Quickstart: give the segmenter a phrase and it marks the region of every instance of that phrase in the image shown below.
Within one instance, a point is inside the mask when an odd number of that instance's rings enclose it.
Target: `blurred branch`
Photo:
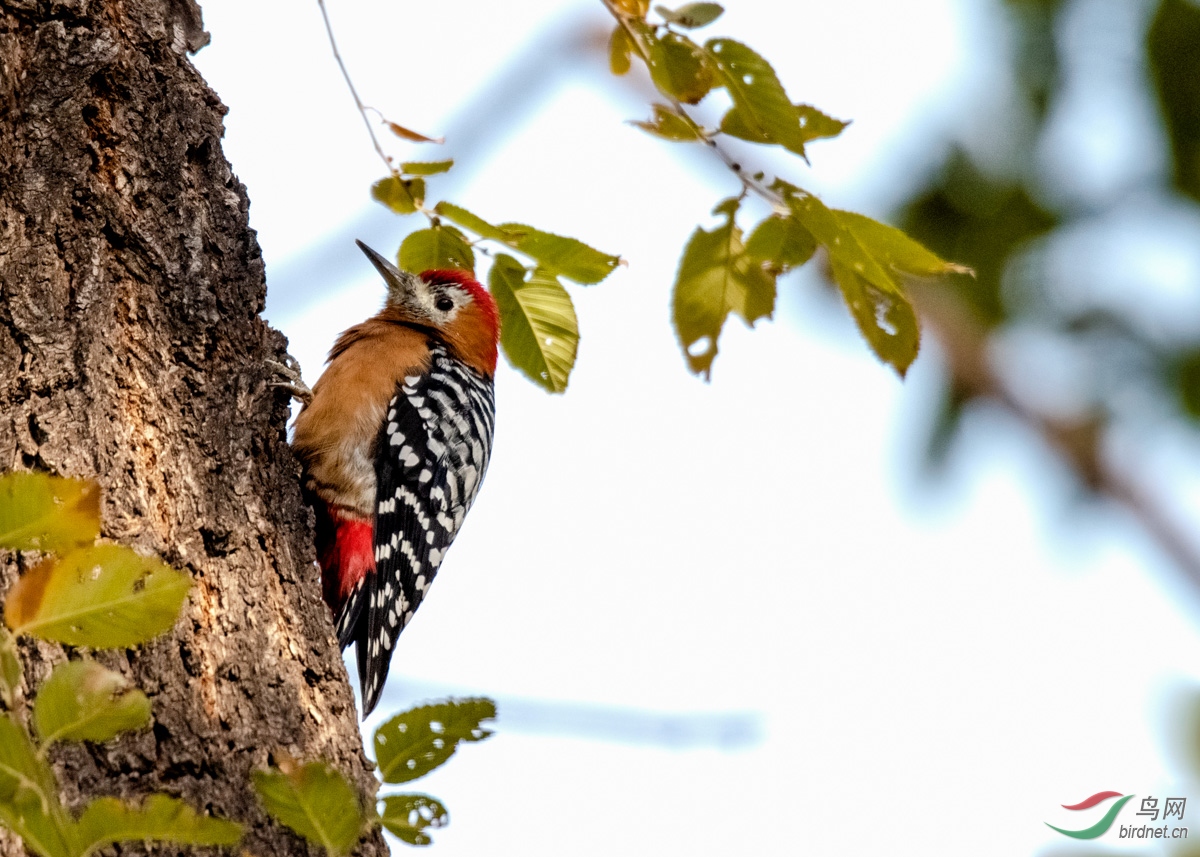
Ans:
[[[1192,585],[1200,592],[1200,551],[1159,500],[1112,464],[1102,451],[1105,423],[1099,418],[1063,420],[1039,412],[1021,400],[994,370],[987,352],[988,330],[969,305],[946,288],[927,283],[913,282],[909,284],[911,297],[926,327],[941,343],[952,383],[968,396],[985,398],[998,403],[1045,440],[1086,485],[1098,494],[1119,502],[1143,527],[1147,533],[1178,566]]]

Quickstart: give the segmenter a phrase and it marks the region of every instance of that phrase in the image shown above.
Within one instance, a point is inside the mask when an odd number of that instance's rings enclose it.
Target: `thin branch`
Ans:
[[[375,150],[389,171],[395,173],[391,160],[384,152],[370,121],[367,115],[367,108],[360,98],[354,86],[351,78],[338,50],[334,34],[324,0],[317,0],[322,16],[333,54],[349,89],[366,126]]]

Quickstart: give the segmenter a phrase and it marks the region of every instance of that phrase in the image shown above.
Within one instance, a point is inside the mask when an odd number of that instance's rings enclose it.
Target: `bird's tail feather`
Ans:
[[[355,628],[364,605],[369,602],[374,585],[375,573],[372,521],[346,515],[340,510],[317,504],[317,544],[318,558],[322,571],[323,596],[332,613],[340,648],[345,649],[353,641]]]

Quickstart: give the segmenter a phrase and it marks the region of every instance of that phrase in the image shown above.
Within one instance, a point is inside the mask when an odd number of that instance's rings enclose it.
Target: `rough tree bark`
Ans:
[[[287,342],[259,318],[265,295],[263,264],[248,218],[248,198],[221,152],[223,107],[186,58],[207,41],[194,0],[0,0],[0,470],[23,468],[98,479],[104,488],[103,535],[160,556],[193,576],[196,584],[173,635],[110,661],[152,696],[155,729],[108,745],[67,747],[54,758],[70,801],[100,794],[135,796],[159,789],[249,826],[245,849],[256,856],[307,853],[304,844],[265,819],[248,788],[248,774],[278,747],[300,757],[324,756],[369,790],[375,784],[362,751],[353,702],[314,569],[310,516],[300,501],[296,464],[286,444],[287,396],[269,386],[264,360],[281,358]],[[27,686],[34,686],[65,653],[46,645],[30,647]],[[0,589],[19,573],[14,557],[0,555]],[[24,853],[11,836],[2,834],[0,856]],[[385,853],[378,834],[360,845],[360,854]]]

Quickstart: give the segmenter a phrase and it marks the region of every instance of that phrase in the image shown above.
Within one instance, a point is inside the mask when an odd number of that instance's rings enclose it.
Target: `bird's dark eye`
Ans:
[[[454,308],[454,302],[449,296],[441,296],[436,301],[435,305],[438,310],[443,312],[447,312]]]

